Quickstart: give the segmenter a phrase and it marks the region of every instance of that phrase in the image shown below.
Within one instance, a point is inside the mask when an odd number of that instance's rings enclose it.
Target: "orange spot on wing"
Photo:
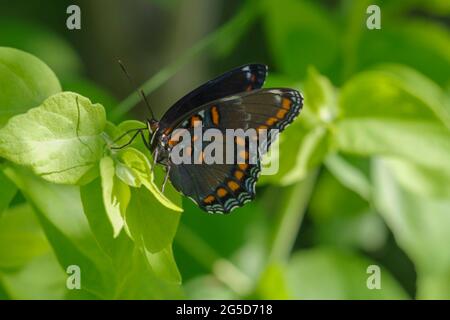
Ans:
[[[292,101],[291,100],[287,98],[283,98],[282,101],[282,108],[288,110],[289,110],[292,104]]]
[[[239,170],[237,170],[234,172],[234,176],[239,180],[241,180],[243,178],[244,174],[244,172]]]
[[[238,164],[239,169],[243,171],[244,171],[248,168],[248,164],[242,163],[244,164]]]
[[[211,109],[211,115],[212,121],[216,126],[219,125],[220,119],[219,113],[217,107],[215,106],[214,105]]]
[[[276,116],[277,118],[282,119],[283,119],[288,111],[284,109],[280,109],[277,113]]]
[[[256,77],[253,73],[251,76],[251,82],[255,82],[256,81]]]
[[[278,119],[274,117],[270,117],[272,118],[267,119],[266,124],[269,126],[271,126],[278,121]]]
[[[221,197],[221,198],[226,196],[228,192],[227,191],[225,188],[219,188],[216,193],[217,193],[218,196]]]
[[[233,191],[234,191],[238,190],[240,186],[236,182],[232,181],[228,181],[227,185],[228,185],[229,188]]]
[[[251,91],[253,88],[252,84],[251,86],[250,84],[248,87],[247,85],[246,91]]]
[[[204,198],[203,202],[206,204],[210,204],[214,202],[215,198],[214,196],[210,195],[208,196],[205,198]]]

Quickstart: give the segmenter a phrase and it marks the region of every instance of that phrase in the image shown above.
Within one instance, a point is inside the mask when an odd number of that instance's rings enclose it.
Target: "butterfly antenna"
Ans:
[[[146,96],[144,92],[141,88],[138,88],[137,90],[147,107],[150,113],[152,120],[155,120],[156,122],[156,119],[148,101]],[[134,82],[129,74],[126,69],[124,65],[121,60],[118,60],[118,62],[122,70],[131,84],[133,85],[131,86],[135,86]]]

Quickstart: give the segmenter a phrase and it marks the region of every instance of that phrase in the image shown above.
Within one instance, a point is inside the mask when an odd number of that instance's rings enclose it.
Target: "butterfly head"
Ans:
[[[147,119],[147,126],[150,133],[153,134],[156,132],[159,127],[159,122],[157,120],[153,119]]]

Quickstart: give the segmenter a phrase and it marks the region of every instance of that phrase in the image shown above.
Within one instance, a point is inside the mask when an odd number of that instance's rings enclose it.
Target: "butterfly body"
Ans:
[[[265,144],[270,145],[272,132],[281,131],[298,115],[302,106],[303,99],[298,91],[286,88],[262,89],[267,73],[267,66],[259,64],[249,64],[230,71],[202,85],[175,103],[166,113],[159,122],[148,122],[148,127],[152,137],[149,147],[155,161],[165,167],[171,182],[176,189],[193,200],[202,209],[211,213],[227,213],[253,199],[255,195],[255,184],[260,174],[260,152],[253,152],[247,145],[252,138],[260,145]],[[267,139],[258,134],[256,138],[248,137],[241,138],[236,136],[232,142],[238,151],[233,151],[233,162],[209,163],[205,157],[205,151],[214,141],[203,141],[202,132],[213,129],[217,133],[228,134],[230,130],[252,130],[257,134],[268,131]],[[183,130],[188,133],[190,145],[183,150],[192,161],[188,163],[175,163],[170,156],[180,142],[179,133]],[[236,161],[239,156],[242,161]],[[220,146],[221,142],[215,141]],[[222,156],[227,156],[224,151]]]

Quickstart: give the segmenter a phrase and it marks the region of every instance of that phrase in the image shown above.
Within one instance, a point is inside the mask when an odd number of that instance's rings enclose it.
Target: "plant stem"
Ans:
[[[205,241],[186,226],[180,223],[175,240],[183,249],[199,262],[202,266],[211,271],[214,276],[229,288],[240,296],[245,296],[250,293],[253,286],[251,279],[232,263],[228,260],[222,257]]]
[[[287,261],[294,245],[299,230],[318,175],[318,169],[308,175],[305,179],[285,188],[283,192],[283,196],[280,202],[281,204],[280,213],[276,222],[272,238],[272,243],[269,255],[268,262],[281,261]]]
[[[185,65],[200,53],[209,49],[215,49],[220,48],[220,42],[223,40],[230,44],[230,40],[241,34],[243,29],[256,17],[256,10],[251,10],[251,3],[254,1],[247,1],[236,16],[216,30],[208,35],[184,53],[181,57],[162,69],[144,83],[141,87],[144,92],[148,95],[157,89],[177,73],[179,69]],[[117,121],[135,106],[141,98],[137,92],[133,92],[118,105],[111,113],[111,117],[112,121]],[[231,48],[222,46],[223,51]]]

